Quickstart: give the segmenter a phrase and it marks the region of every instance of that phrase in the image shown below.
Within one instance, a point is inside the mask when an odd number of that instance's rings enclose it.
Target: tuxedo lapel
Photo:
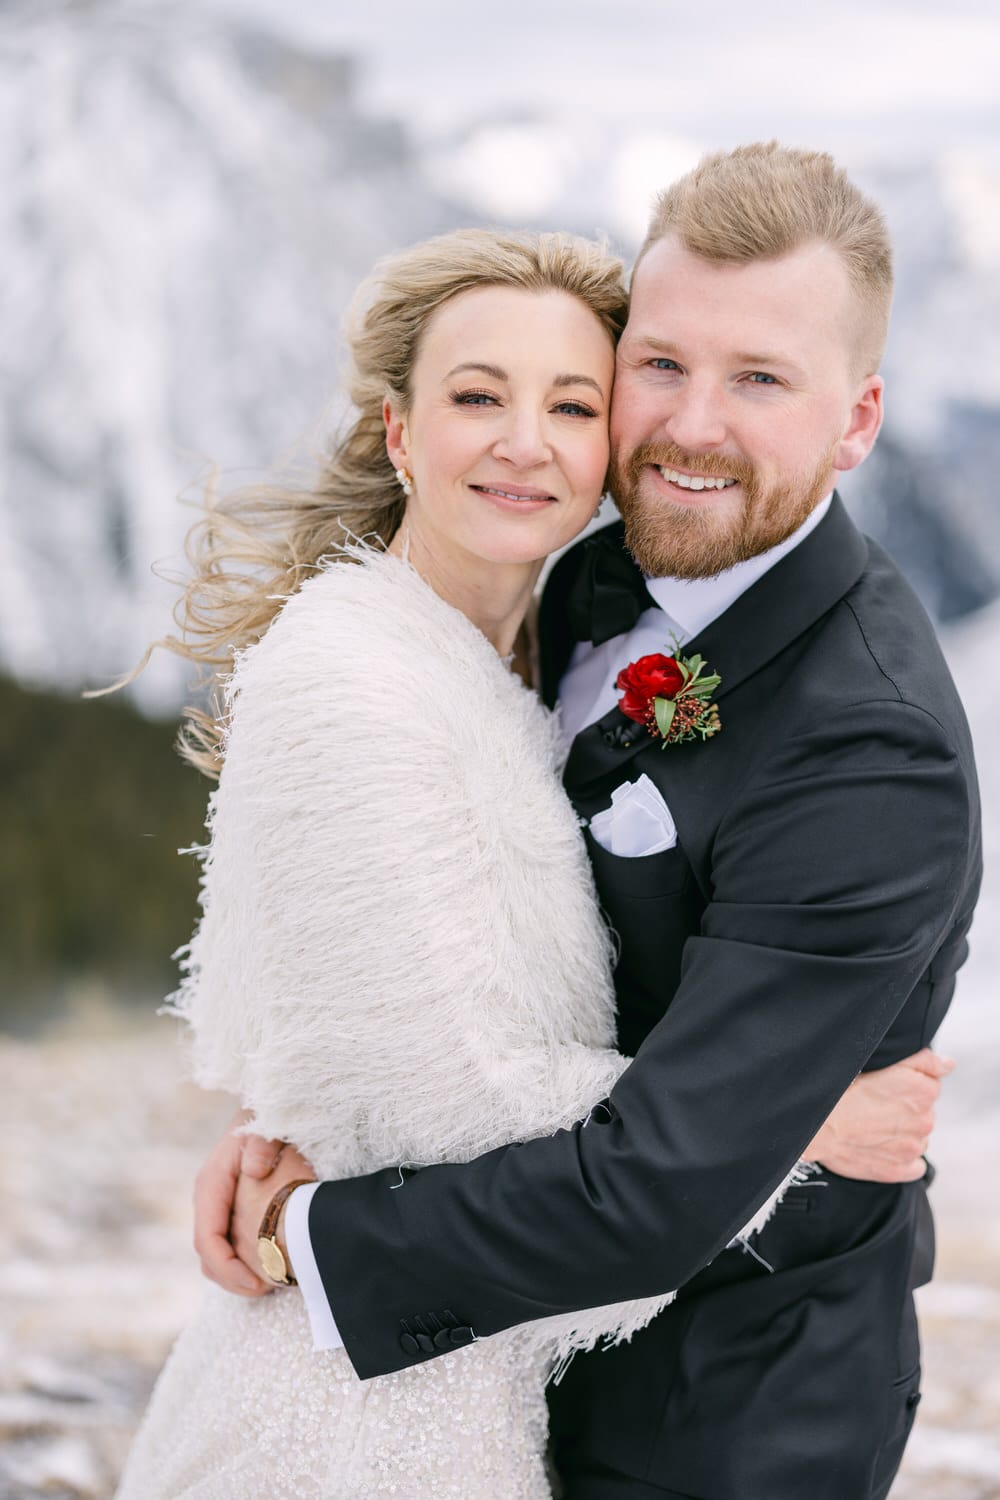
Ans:
[[[554,567],[543,591],[539,613],[539,666],[541,695],[547,707],[552,708],[556,702],[560,680],[567,667],[576,643],[569,622],[568,597],[579,567],[582,563],[582,551],[591,543],[590,537],[563,556]]]
[[[835,494],[829,511],[814,531],[734,602],[732,606],[683,647],[684,655],[702,654],[710,670],[719,674],[722,680],[715,698],[721,699],[761,669],[837,604],[859,579],[868,561],[868,545],[849,517],[839,496]]]
[[[714,697],[720,700],[755,674],[828,612],[855,584],[866,566],[868,551],[865,539],[853,524],[836,494],[828,514],[814,531],[683,649],[685,655],[702,654],[709,671],[719,673],[722,682]],[[664,747],[616,707],[575,736],[565,768],[564,784],[575,801],[588,785],[611,775],[621,781],[624,768],[638,753],[656,746],[656,782],[701,779],[698,768],[705,772],[721,758],[710,753],[726,736],[726,715],[719,740],[695,741]]]
[[[598,643],[631,628],[641,612],[654,606],[638,567],[624,545],[624,524],[620,521],[595,532],[571,549],[555,566],[543,593],[540,616],[541,692],[547,706],[553,707],[561,680],[578,640],[591,639]]]
[[[564,772],[564,782],[568,789],[581,786],[617,771],[643,749],[652,743],[652,739],[643,726],[630,720],[615,706],[600,719],[577,734],[572,743]]]

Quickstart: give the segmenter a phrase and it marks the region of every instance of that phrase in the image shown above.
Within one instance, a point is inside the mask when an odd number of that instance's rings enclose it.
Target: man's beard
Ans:
[[[686,579],[712,577],[776,546],[798,529],[829,489],[833,446],[811,476],[784,482],[765,492],[754,466],[746,460],[715,455],[689,455],[675,445],[649,443],[634,450],[623,465],[613,458],[609,486],[625,523],[626,545],[646,576],[671,576]],[[735,517],[725,503],[726,491],[714,491],[715,500],[687,506],[663,496],[644,494],[641,488],[645,468],[650,464],[713,477],[735,478],[743,487],[743,503]]]

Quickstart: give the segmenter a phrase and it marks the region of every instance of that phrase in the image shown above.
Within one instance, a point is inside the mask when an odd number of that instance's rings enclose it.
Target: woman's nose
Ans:
[[[493,447],[496,456],[520,468],[534,467],[551,459],[551,450],[545,430],[543,415],[530,410],[510,411]]]

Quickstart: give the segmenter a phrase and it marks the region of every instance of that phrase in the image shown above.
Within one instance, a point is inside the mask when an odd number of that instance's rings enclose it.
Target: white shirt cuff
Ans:
[[[320,1184],[316,1182],[295,1189],[288,1199],[285,1209],[284,1232],[291,1268],[303,1297],[312,1333],[314,1350],[328,1350],[343,1348],[344,1344],[336,1325],[323,1285],[313,1251],[308,1226],[308,1218],[311,1201]]]

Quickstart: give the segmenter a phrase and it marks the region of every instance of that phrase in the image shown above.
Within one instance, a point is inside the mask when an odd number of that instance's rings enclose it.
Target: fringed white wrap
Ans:
[[[210,843],[204,853],[201,921],[187,953],[175,1007],[192,1027],[196,1078],[204,1085],[229,1090],[253,1110],[261,1133],[295,1142],[324,1179],[352,1176],[396,1164],[462,1161],[499,1145],[553,1132],[586,1117],[628,1063],[612,1049],[615,1023],[610,951],[575,815],[559,784],[560,751],[555,722],[464,616],[441,600],[407,563],[367,548],[351,548],[352,562],[331,562],[290,599],[259,644],[239,656],[227,691],[230,716],[223,773],[209,810]],[[629,1337],[672,1298],[661,1298],[596,1309],[531,1325],[557,1359],[604,1338]]]

